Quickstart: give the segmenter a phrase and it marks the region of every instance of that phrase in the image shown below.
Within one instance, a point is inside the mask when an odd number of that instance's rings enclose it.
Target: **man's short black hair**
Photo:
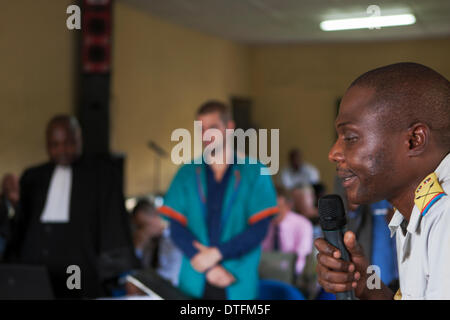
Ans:
[[[376,89],[371,104],[379,112],[386,128],[403,130],[418,122],[424,122],[435,135],[437,143],[446,150],[450,150],[450,84],[446,78],[431,68],[417,63],[406,62],[389,65],[372,70],[363,74],[353,81],[349,88],[357,86]]]
[[[77,131],[81,130],[80,127],[78,120],[73,116],[65,114],[59,114],[51,118],[47,125],[46,134],[49,134],[52,127],[56,125],[60,125],[67,126],[71,132],[72,134],[76,134]]]
[[[209,100],[201,105],[198,109],[196,115],[196,116],[203,115],[215,112],[219,112],[221,118],[223,122],[223,123],[227,124],[232,118],[231,112],[229,106],[224,103],[220,101],[216,100]]]
[[[294,148],[290,150],[289,153],[289,157],[291,158],[296,155],[302,156],[302,152],[301,149],[298,148]]]

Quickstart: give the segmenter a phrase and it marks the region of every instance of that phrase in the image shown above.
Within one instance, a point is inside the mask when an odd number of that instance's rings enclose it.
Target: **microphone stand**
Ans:
[[[155,160],[154,167],[155,165],[154,182],[154,193],[156,194],[161,191],[160,190],[160,184],[161,164],[161,159],[167,157],[167,152],[161,147],[153,141],[152,140],[148,142],[148,146],[155,154],[156,155]]]

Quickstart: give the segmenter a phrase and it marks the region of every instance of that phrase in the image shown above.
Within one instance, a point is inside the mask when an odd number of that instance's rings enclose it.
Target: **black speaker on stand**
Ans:
[[[111,0],[83,0],[82,7],[81,54],[80,98],[79,117],[83,131],[84,143],[84,153],[89,155],[96,154],[109,154],[109,138],[110,120],[109,107],[110,85],[111,57],[112,23],[112,4]]]
[[[112,0],[82,0],[82,25],[80,41],[80,66],[81,70],[79,86],[79,106],[78,115],[83,133],[83,153],[88,156],[100,157],[108,160],[117,168],[123,184],[124,166],[125,156],[121,154],[110,155],[110,89],[111,67],[112,29]]]

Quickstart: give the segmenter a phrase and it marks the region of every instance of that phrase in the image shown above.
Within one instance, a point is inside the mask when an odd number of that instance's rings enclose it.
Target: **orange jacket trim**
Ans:
[[[188,225],[187,224],[187,219],[185,216],[171,208],[167,206],[161,206],[158,210],[160,213],[172,219],[177,221],[184,226]]]
[[[253,215],[249,218],[249,224],[254,224],[269,216],[277,214],[279,211],[278,207],[272,207],[265,209]]]

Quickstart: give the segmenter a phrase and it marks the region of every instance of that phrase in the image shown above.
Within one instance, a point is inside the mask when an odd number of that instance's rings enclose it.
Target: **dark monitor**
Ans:
[[[295,277],[296,273],[295,269],[297,257],[296,253],[286,253],[278,251],[262,251],[261,258],[259,266],[259,275],[261,279],[265,279],[276,280],[286,283],[294,285],[295,283]]]
[[[144,286],[160,297],[165,300],[183,300],[194,299],[182,293],[178,288],[173,286],[170,282],[164,279],[160,276],[154,270],[150,269],[146,269],[137,271],[132,277],[133,278],[140,282],[140,284]]]
[[[0,264],[0,299],[14,299],[18,300],[33,299],[54,299],[54,297],[51,285],[46,267],[42,266],[19,265],[9,264]]]

